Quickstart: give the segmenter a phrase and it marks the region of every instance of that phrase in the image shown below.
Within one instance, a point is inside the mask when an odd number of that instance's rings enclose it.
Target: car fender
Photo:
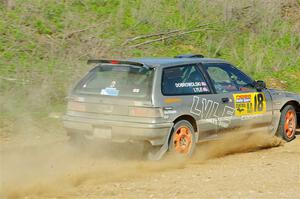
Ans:
[[[272,89],[269,90],[269,91],[272,98],[273,110],[273,122],[272,126],[273,126],[272,130],[272,134],[276,134],[279,123],[280,122],[281,112],[284,107],[289,104],[294,104],[299,107],[298,111],[299,109],[300,111],[300,99],[300,95],[299,95],[295,93],[284,91]]]
[[[159,150],[159,151],[154,154],[152,154],[150,153],[148,157],[151,160],[160,160],[163,156],[169,149],[170,139],[172,135],[173,131],[173,125],[169,130],[164,143],[160,149]],[[196,119],[194,117],[187,113],[183,114],[177,114],[176,117],[173,117],[173,122],[175,125],[176,121],[181,121],[181,117],[184,121],[184,119],[190,122],[189,119],[185,119],[186,117],[193,118],[195,121],[196,123]],[[195,137],[197,141],[199,136],[198,131],[197,133],[195,128]]]

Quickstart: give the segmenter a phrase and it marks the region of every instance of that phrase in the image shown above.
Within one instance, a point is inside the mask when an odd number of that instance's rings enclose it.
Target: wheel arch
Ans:
[[[189,115],[185,114],[187,115],[182,115],[176,118],[173,122],[175,124],[180,121],[182,120],[186,120],[191,123],[191,124],[193,127],[195,132],[199,132],[198,131],[196,120],[193,116]]]
[[[282,112],[282,111],[287,105],[291,105],[295,108],[297,115],[297,127],[300,128],[300,103],[298,101],[292,100],[290,101],[289,101],[286,103],[284,105],[281,109],[280,112]]]

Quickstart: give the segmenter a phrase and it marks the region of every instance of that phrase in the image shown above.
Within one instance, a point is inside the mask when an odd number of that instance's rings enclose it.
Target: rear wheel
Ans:
[[[295,137],[297,121],[297,117],[296,112],[294,107],[290,105],[287,105],[282,111],[279,126],[277,133],[278,135],[286,141],[288,142],[293,140]]]
[[[181,120],[175,124],[173,129],[174,129],[172,134],[169,146],[171,152],[176,153],[174,154],[179,154],[187,156],[191,156],[193,154],[195,147],[196,143],[195,136],[195,132],[193,127],[189,122],[185,120]]]

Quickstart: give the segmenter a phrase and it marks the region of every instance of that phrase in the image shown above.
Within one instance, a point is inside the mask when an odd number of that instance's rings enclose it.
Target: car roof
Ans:
[[[127,61],[142,63],[149,66],[156,67],[163,67],[179,65],[187,64],[202,63],[227,63],[225,60],[212,58],[130,58],[132,59],[127,59]]]

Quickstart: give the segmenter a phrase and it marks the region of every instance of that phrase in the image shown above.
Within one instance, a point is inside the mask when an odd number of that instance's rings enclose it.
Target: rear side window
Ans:
[[[209,87],[197,65],[185,65],[187,66],[182,66],[167,68],[163,70],[162,85],[162,93],[165,95],[188,95],[201,94],[210,93]]]
[[[140,67],[136,67],[127,65],[102,65],[95,68],[83,78],[75,88],[75,93],[82,94],[94,94],[106,96],[121,97],[148,98],[150,98],[153,80],[153,70]]]

